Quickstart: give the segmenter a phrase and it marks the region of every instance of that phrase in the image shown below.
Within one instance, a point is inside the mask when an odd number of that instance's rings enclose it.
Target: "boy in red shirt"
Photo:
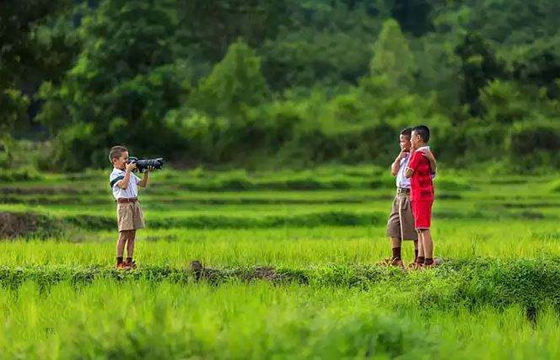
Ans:
[[[432,178],[436,171],[436,161],[427,144],[430,137],[430,132],[427,126],[422,125],[414,128],[411,137],[411,142],[413,153],[405,174],[406,177],[411,179],[411,205],[413,214],[415,221],[415,227],[418,233],[419,253],[415,267],[434,267],[433,252],[433,243],[430,231],[432,211],[432,207],[434,199],[434,190]]]

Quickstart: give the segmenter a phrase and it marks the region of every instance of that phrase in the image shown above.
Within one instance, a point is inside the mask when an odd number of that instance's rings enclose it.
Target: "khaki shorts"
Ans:
[[[121,203],[117,203],[117,211],[118,227],[118,231],[136,230],[145,227],[144,219],[142,211],[140,206],[137,201],[135,202]]]
[[[412,240],[416,241],[418,237],[417,232],[415,229],[415,224],[410,201],[410,195],[405,193],[398,193],[393,201],[391,213],[388,220],[387,227],[387,236],[393,238],[401,239],[401,225],[402,223],[403,240]]]

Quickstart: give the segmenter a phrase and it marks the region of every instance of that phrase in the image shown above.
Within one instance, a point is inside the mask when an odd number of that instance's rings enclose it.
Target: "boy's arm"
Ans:
[[[425,149],[424,151],[423,149],[423,154],[427,159],[429,162],[430,166],[430,170],[432,175],[436,174],[437,170],[437,163],[435,158],[433,154],[430,150]]]
[[[145,188],[147,187],[149,178],[149,172],[153,170],[154,168],[150,166],[151,167],[148,167],[144,173],[143,179],[138,182],[138,186]]]
[[[418,165],[419,161],[418,152],[413,152],[415,153],[411,155],[412,157],[405,172],[405,177],[407,178],[411,178]]]
[[[402,151],[401,151],[395,160],[391,165],[391,173],[394,177],[395,176],[397,175],[401,165],[401,160],[405,157],[407,153]]]
[[[144,188],[146,188],[148,183],[149,177],[149,170],[146,170],[142,179],[138,182],[138,186]]]
[[[133,163],[131,163],[126,165],[126,169],[125,173],[124,178],[116,183],[116,185],[123,189],[126,189],[128,186],[130,179],[131,175],[131,171],[137,166]]]

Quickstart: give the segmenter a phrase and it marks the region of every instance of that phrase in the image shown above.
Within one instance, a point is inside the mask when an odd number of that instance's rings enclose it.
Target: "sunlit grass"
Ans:
[[[492,359],[557,358],[560,353],[557,291],[546,280],[556,281],[560,256],[559,194],[550,189],[554,176],[506,179],[463,176],[460,172],[441,177],[442,189],[437,188],[432,231],[436,255],[449,265],[433,272],[389,273],[378,279],[375,264],[391,255],[390,243],[385,234],[385,222],[395,190],[384,181],[381,187],[303,191],[299,190],[251,190],[189,191],[188,181],[203,186],[206,178],[219,187],[240,179],[254,184],[274,184],[315,177],[326,184],[341,174],[354,185],[366,184],[380,172],[377,168],[327,167],[303,173],[255,174],[242,172],[170,171],[154,174],[152,187],[140,195],[148,226],[138,232],[134,258],[139,266],[138,273],[120,281],[113,271],[117,233],[108,226],[116,220],[115,205],[102,172],[89,172],[82,176],[47,175],[40,181],[2,185],[0,211],[44,214],[54,221],[82,217],[84,222],[70,226],[55,237],[0,240],[0,268],[5,278],[0,291],[0,358],[229,358],[329,358],[360,357],[420,359]],[[194,258],[213,269],[251,269],[267,265],[287,272],[309,272],[308,282],[241,282],[236,276],[216,282],[172,281],[166,271],[186,271]],[[80,274],[104,274],[77,286],[72,280]],[[404,262],[413,260],[413,242],[403,243]],[[309,214],[342,214],[340,218],[314,217]],[[297,218],[305,219],[306,224],[294,225]],[[526,289],[527,294],[516,294],[518,288]],[[554,269],[540,267],[542,261]],[[151,275],[162,275],[156,282]],[[358,218],[359,226],[350,226]]]

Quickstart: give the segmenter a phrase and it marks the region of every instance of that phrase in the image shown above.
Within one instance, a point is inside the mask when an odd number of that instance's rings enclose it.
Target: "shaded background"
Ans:
[[[327,163],[387,165],[397,153],[396,137],[401,128],[422,123],[431,126],[433,148],[440,161],[448,167],[482,169],[500,172],[544,172],[559,165],[560,131],[559,116],[560,80],[560,3],[553,0],[522,1],[330,0],[214,0],[167,1],[163,0],[57,0],[5,0],[0,5],[0,99],[1,167],[7,169],[34,169],[52,171],[78,171],[84,168],[108,167],[107,154],[111,145],[126,144],[136,156],[164,156],[177,167],[301,168]]]

